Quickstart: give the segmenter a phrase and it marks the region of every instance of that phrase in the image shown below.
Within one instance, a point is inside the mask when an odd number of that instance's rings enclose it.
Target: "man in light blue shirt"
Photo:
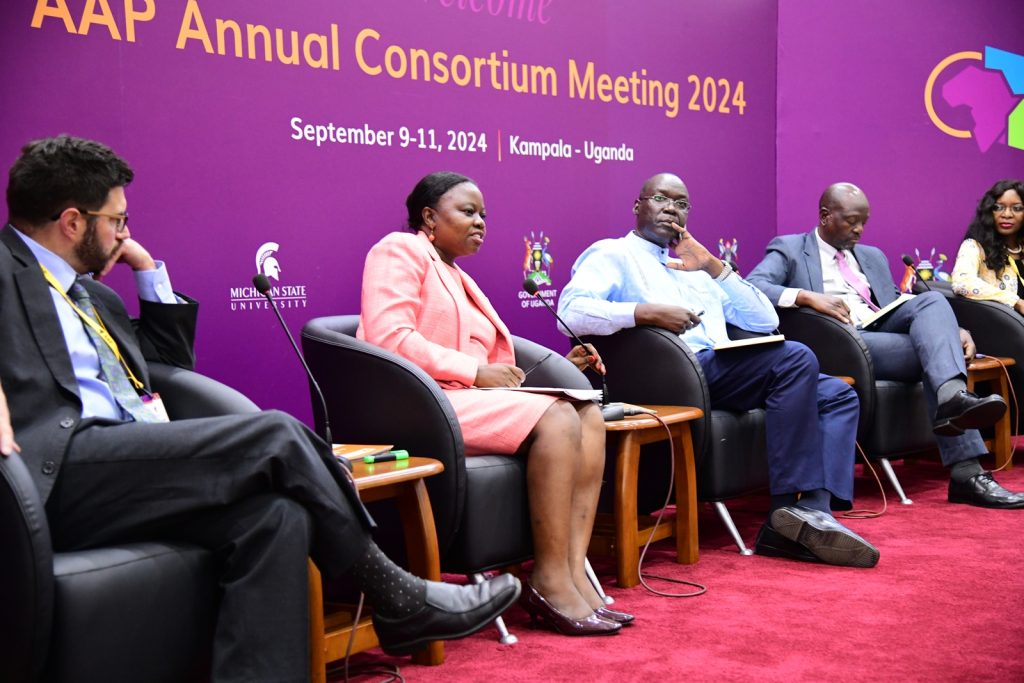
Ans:
[[[589,247],[574,263],[571,280],[561,293],[558,313],[577,334],[606,335],[638,325],[657,326],[677,333],[695,354],[703,369],[714,408],[743,411],[763,406],[766,412],[766,435],[772,510],[758,537],[756,550],[762,554],[807,560],[807,551],[819,560],[836,565],[871,567],[878,563],[879,550],[838,522],[831,514],[831,498],[849,502],[853,495],[854,444],[860,408],[854,391],[842,381],[819,373],[815,355],[801,343],[787,342],[715,352],[713,347],[728,340],[726,322],[752,332],[771,332],[779,324],[776,312],[765,296],[707,250],[686,228],[691,203],[685,183],[673,174],[659,174],[648,179],[633,205],[637,228],[623,238],[602,240]]]

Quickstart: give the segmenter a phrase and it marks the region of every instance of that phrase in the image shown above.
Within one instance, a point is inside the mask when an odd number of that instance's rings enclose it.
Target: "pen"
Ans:
[[[407,450],[395,450],[381,454],[364,456],[363,461],[364,463],[369,464],[400,460],[406,460],[410,457]]]

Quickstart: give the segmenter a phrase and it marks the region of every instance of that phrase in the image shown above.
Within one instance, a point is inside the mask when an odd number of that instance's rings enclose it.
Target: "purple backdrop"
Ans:
[[[476,178],[485,195],[490,233],[481,254],[461,264],[476,277],[513,331],[560,349],[566,345],[543,310],[523,307],[519,296],[527,240],[547,243],[552,294],[562,289],[575,256],[591,241],[630,229],[632,201],[647,175],[673,169],[688,181],[695,205],[691,225],[706,243],[738,238],[740,263],[749,268],[772,231],[774,215],[776,3],[762,0],[621,3],[586,0],[308,0],[300,4],[257,0],[139,0],[109,3],[113,14],[83,21],[87,0],[67,0],[70,27],[56,15],[60,0],[6,3],[1,11],[5,74],[0,90],[5,109],[0,155],[9,164],[25,141],[64,132],[105,141],[132,163],[138,175],[128,192],[133,236],[168,264],[175,287],[201,300],[197,369],[239,388],[265,407],[279,407],[309,420],[307,385],[270,311],[260,308],[249,287],[263,245],[263,266],[288,303],[283,312],[294,334],[312,316],[358,311],[363,254],[385,232],[402,228],[405,196],[419,177],[434,170],[455,169]],[[570,59],[582,74],[591,61],[596,73],[679,84],[678,113],[668,100],[661,106],[581,98],[571,91]],[[366,72],[384,64],[389,45],[392,68],[420,48],[462,77],[458,56],[496,58],[499,81],[496,88],[486,65],[479,87]],[[292,137],[306,124],[392,131],[391,146],[312,142]],[[503,65],[549,66],[557,79],[558,94],[508,92],[501,82]],[[299,65],[284,64],[274,51],[266,62],[257,37],[257,59],[247,58],[246,23],[284,31],[283,55],[292,55],[290,31],[297,31]],[[570,144],[573,158],[541,158],[513,153],[512,139]],[[584,157],[589,144],[629,150],[631,158],[597,163]],[[243,55],[237,58],[231,30],[222,30],[225,54],[218,54],[218,20],[237,22]],[[439,149],[418,149],[419,128],[434,130]],[[459,151],[472,135],[486,134],[487,151]],[[363,41],[364,70],[356,60],[357,38],[366,28],[377,33]],[[110,281],[130,298],[134,292],[125,273]],[[124,4],[142,17],[133,22],[134,40],[129,41]],[[742,80],[745,105],[741,115],[733,98]],[[203,47],[199,16],[210,38],[212,54]],[[403,125],[415,140],[401,147]]]
[[[919,250],[922,258],[948,256],[942,270],[949,272],[979,197],[999,178],[1024,176],[1024,151],[1006,145],[1007,102],[1020,102],[1022,97],[1009,94],[1004,75],[991,69],[981,77],[963,71],[985,72],[983,61],[960,58],[937,73],[931,98],[937,119],[953,130],[967,131],[972,137],[951,137],[934,124],[925,106],[925,89],[931,73],[944,59],[959,52],[984,52],[987,45],[1020,55],[1020,78],[1024,81],[1024,38],[1020,3],[1010,0],[902,0],[853,0],[839,4],[817,0],[779,0],[777,195],[779,235],[810,230],[817,219],[817,201],[824,187],[835,181],[851,181],[865,190],[873,212],[863,240],[887,251],[897,283],[904,269],[899,255]],[[1002,127],[1002,141],[989,139]]]

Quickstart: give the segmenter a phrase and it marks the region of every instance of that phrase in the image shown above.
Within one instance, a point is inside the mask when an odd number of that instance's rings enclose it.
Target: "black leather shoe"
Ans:
[[[510,574],[502,574],[481,584],[463,586],[438,582],[427,581],[425,602],[421,608],[412,614],[397,619],[373,613],[373,624],[381,647],[388,655],[406,655],[423,649],[430,641],[455,639],[470,635],[484,627],[505,611],[520,595],[521,585],[518,579]]]
[[[809,562],[821,563],[819,559],[805,547],[784,537],[766,521],[759,531],[755,544],[754,551],[759,555]]]
[[[995,394],[980,398],[974,393],[963,390],[937,408],[933,429],[935,435],[948,436],[958,436],[968,429],[978,429],[992,425],[1002,417],[1006,410],[1006,403],[1000,395]]]
[[[986,508],[1005,509],[1024,509],[1024,493],[1020,493],[1008,491],[996,482],[989,471],[983,471],[963,482],[956,482],[951,479],[949,483],[948,494],[949,502],[973,505]]]
[[[858,535],[841,524],[830,514],[820,511],[796,505],[782,507],[773,511],[770,518],[771,525],[782,536],[803,546],[823,562],[834,565],[869,568],[876,565],[880,554],[877,548]]]

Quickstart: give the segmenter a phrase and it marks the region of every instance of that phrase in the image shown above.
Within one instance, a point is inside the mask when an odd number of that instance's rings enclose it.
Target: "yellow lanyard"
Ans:
[[[87,325],[96,333],[111,350],[124,369],[133,386],[138,390],[143,389],[145,385],[137,379],[120,352],[117,344],[106,328],[94,306],[95,319],[82,310],[67,294],[55,277],[41,262],[40,267],[46,280],[53,289],[59,293],[83,321]]]
[[[1024,285],[1024,277],[1022,277],[1019,271],[1016,261],[1012,256],[1007,256],[1011,267],[1014,271],[1019,281]]]

